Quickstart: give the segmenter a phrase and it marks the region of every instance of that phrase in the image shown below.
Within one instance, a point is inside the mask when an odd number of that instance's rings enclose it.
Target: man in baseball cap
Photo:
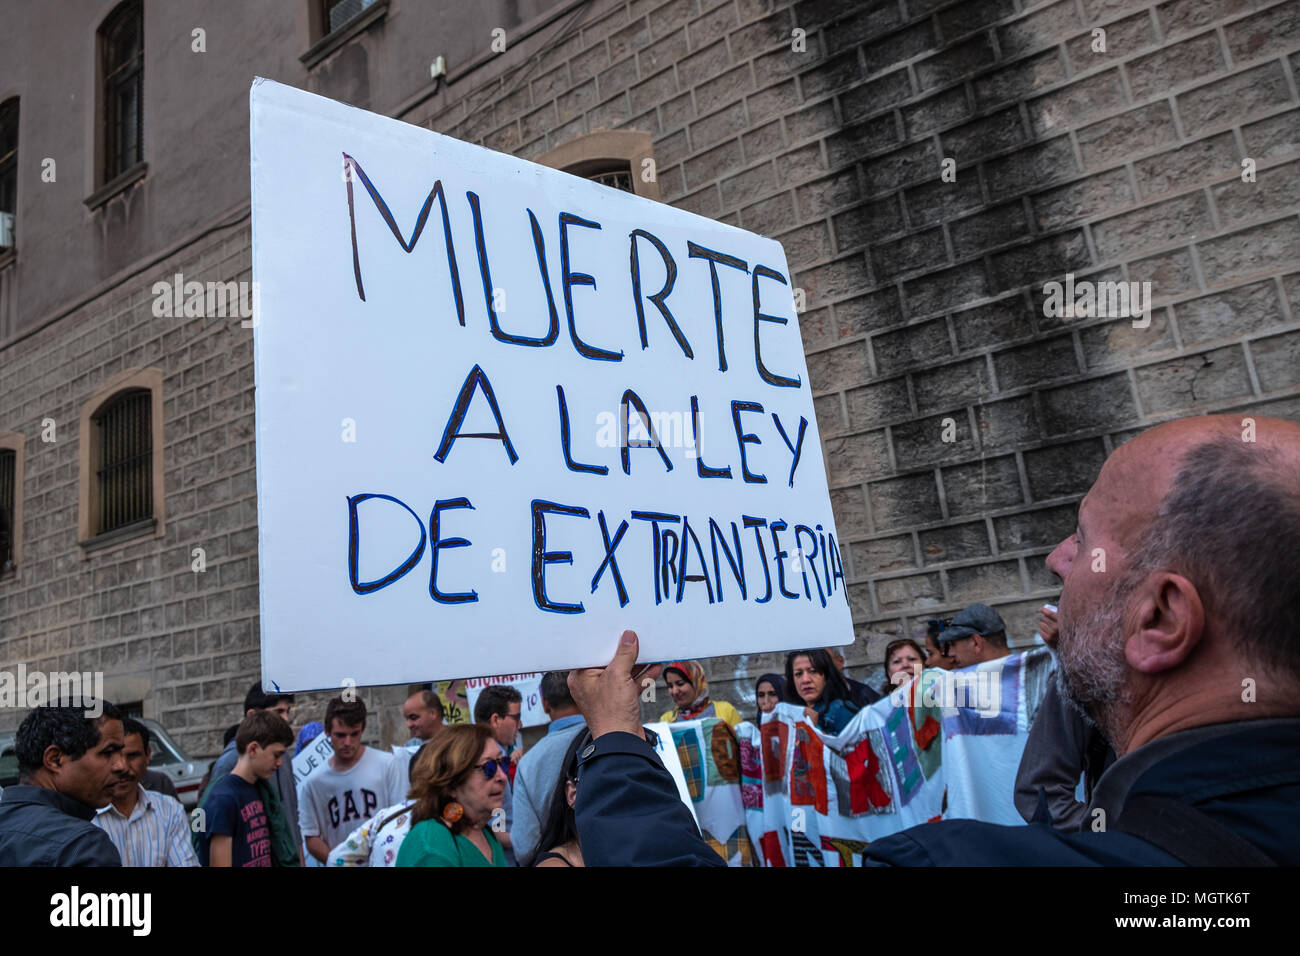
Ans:
[[[981,603],[975,603],[966,607],[953,617],[951,624],[938,635],[938,641],[945,656],[952,660],[954,668],[961,668],[1007,656],[1010,652],[1007,643],[1005,624],[1000,615],[990,607]]]

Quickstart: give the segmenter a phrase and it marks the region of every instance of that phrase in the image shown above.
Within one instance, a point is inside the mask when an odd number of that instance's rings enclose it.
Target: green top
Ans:
[[[504,851],[488,827],[482,828],[493,853],[490,864],[480,849],[465,836],[460,834],[453,835],[446,825],[437,820],[425,820],[415,825],[402,842],[396,861],[397,867],[507,867]]]

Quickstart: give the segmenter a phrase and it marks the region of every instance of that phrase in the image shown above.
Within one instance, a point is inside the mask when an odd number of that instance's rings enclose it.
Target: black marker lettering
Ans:
[[[728,366],[725,355],[721,295],[717,269],[718,264],[738,269],[748,275],[749,270],[745,261],[733,256],[712,250],[688,240],[688,255],[692,258],[702,258],[708,261],[711,282],[718,354],[719,371],[726,371]]]
[[[465,379],[445,428],[439,447],[433,458],[440,463],[444,463],[456,438],[476,438],[499,439],[503,444],[512,466],[518,459],[505,427],[491,384],[480,366],[476,364]],[[481,389],[488,402],[499,430],[494,433],[460,433],[460,428],[476,388]]]
[[[475,602],[479,599],[476,591],[453,593],[444,593],[437,588],[439,549],[468,547],[472,543],[464,538],[440,538],[440,514],[443,510],[467,508],[474,511],[474,507],[465,496],[453,499],[437,500],[430,516],[429,527],[432,565],[429,588],[432,599],[438,603],[449,604]]]
[[[752,277],[752,296],[754,319],[754,351],[756,366],[761,378],[769,384],[782,387],[800,387],[801,381],[797,378],[793,379],[775,374],[767,369],[761,357],[760,334],[760,322],[766,321],[784,325],[788,323],[787,319],[762,313],[760,305],[759,279],[764,277],[778,280],[783,284],[788,285],[787,281],[779,272],[762,265],[755,265]]]
[[[656,236],[642,229],[636,229],[630,235],[630,269],[632,286],[642,349],[648,348],[648,341],[641,287],[639,254],[637,238],[645,238],[652,244],[663,260],[667,272],[663,288],[656,294],[646,297],[657,308],[677,343],[687,358],[693,359],[693,351],[687,339],[664,302],[672,290],[676,280],[677,268],[674,260],[665,245]]]

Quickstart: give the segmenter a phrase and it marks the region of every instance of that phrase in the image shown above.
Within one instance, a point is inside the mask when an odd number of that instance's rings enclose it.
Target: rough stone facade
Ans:
[[[1213,411],[1300,416],[1300,4],[1212,0],[1027,0],[849,2],[845,0],[594,0],[447,87],[397,111],[406,120],[532,160],[602,128],[650,132],[662,201],[780,239],[806,304],[801,321],[858,639],[848,658],[855,677],[879,661],[885,640],[980,599],[1006,615],[1014,644],[1029,638],[1038,606],[1059,593],[1042,560],[1073,529],[1076,504],[1110,450],[1144,427],[1174,417]],[[210,753],[259,668],[251,333],[228,320],[154,319],[147,284],[180,271],[200,281],[249,279],[247,221],[193,243],[41,332],[0,349],[0,427],[26,434],[24,560],[17,579],[0,580],[0,665],[104,670],[162,721],[195,753]],[[76,541],[76,424],[79,407],[114,374],[133,365],[164,369],[166,537],[132,541],[84,561]],[[1075,280],[1151,282],[1150,328],[1136,329],[1129,318],[1053,318],[1043,312],[1043,284]],[[780,668],[781,654],[712,660],[714,694],[752,710],[752,676]],[[60,423],[56,443],[40,442],[43,417]],[[208,571],[191,572],[191,548],[206,548]],[[941,178],[943,160],[953,159],[954,182]],[[647,715],[671,705],[662,691]]]

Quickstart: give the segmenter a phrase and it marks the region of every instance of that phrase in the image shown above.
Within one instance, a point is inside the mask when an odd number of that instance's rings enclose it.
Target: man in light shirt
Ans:
[[[123,721],[125,771],[112,792],[111,804],[97,812],[93,823],[105,832],[119,852],[124,866],[145,867],[198,867],[199,861],[191,845],[189,819],[182,806],[175,798],[146,789],[142,784],[151,756],[151,732],[138,721],[128,718]]]

